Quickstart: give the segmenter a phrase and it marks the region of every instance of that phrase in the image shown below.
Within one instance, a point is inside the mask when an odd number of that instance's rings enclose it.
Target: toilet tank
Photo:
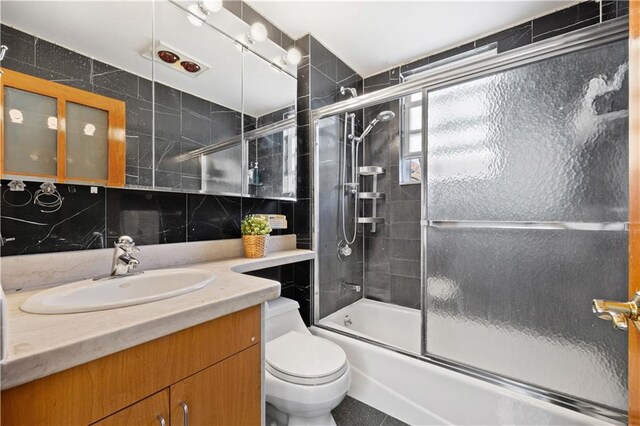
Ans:
[[[265,323],[265,338],[266,342],[276,338],[290,331],[297,331],[303,333],[310,334],[300,315],[298,302],[284,297],[279,298],[266,302]]]

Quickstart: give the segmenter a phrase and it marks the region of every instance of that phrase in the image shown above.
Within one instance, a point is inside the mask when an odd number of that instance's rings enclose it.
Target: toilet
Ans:
[[[351,372],[345,353],[338,345],[325,339],[312,335],[303,322],[298,310],[300,305],[294,300],[282,297],[267,302],[265,332],[265,387],[267,406],[267,425],[336,425],[330,411],[344,399],[351,384]]]

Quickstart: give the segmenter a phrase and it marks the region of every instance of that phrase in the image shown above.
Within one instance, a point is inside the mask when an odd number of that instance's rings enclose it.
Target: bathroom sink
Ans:
[[[21,306],[21,311],[38,314],[52,314],[73,313],[105,310],[146,303],[174,297],[200,289],[214,282],[215,276],[207,271],[185,268],[147,271],[141,274],[135,274],[114,278],[107,278],[98,280],[88,279],[44,290],[28,298]]]

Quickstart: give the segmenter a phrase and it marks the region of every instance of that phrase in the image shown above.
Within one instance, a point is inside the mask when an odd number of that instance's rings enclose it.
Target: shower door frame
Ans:
[[[423,76],[397,85],[320,108],[311,111],[310,130],[310,141],[313,157],[312,198],[313,202],[312,221],[313,231],[312,248],[315,253],[312,289],[312,322],[314,326],[382,347],[399,353],[507,388],[550,403],[600,419],[627,423],[628,417],[626,412],[518,381],[500,375],[432,355],[426,354],[426,308],[424,303],[426,292],[426,276],[427,218],[426,187],[422,185],[421,218],[420,222],[421,244],[421,353],[417,354],[371,339],[328,327],[319,323],[319,213],[319,192],[314,183],[319,181],[319,166],[317,161],[319,157],[318,122],[323,118],[357,110],[394,100],[421,91],[425,102],[427,92],[441,87],[474,79],[516,67],[600,45],[628,39],[629,30],[629,17],[620,17],[502,53],[489,56],[479,54],[477,60],[468,61],[455,68],[443,66],[441,70],[435,68]],[[424,163],[424,156],[427,151],[427,132],[423,131],[422,139],[423,153],[422,182],[426,181],[427,168]],[[427,110],[423,106],[423,123],[426,118]]]

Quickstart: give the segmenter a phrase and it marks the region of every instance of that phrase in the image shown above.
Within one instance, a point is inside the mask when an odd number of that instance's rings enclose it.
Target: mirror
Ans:
[[[82,184],[291,200],[295,199],[295,132],[296,64],[283,62],[287,47],[268,39],[251,44],[247,39],[251,26],[226,8],[206,14],[196,1],[112,1],[78,2],[67,1],[5,2],[2,12],[3,42],[10,48],[1,66],[5,69],[80,90],[79,94],[95,95],[102,101],[110,100],[123,104],[126,125],[119,131],[104,125],[114,121],[103,113],[104,108],[88,109],[92,105],[68,100],[64,110],[79,118],[62,117],[56,107],[61,101],[45,93],[35,103],[31,97],[7,97],[22,106],[4,109],[5,118],[11,120],[9,109],[21,109],[24,123],[30,117],[39,117],[40,127],[27,129],[40,137],[37,148],[29,147],[27,173],[20,176],[22,180],[41,180],[61,181],[59,163],[89,177],[63,175],[65,181]],[[123,160],[122,181],[112,181],[105,168],[116,163],[111,156],[112,141],[104,135],[120,134]],[[61,156],[60,135],[63,121],[69,129],[67,146],[78,152],[73,158]],[[36,173],[39,167],[41,162],[47,173]],[[2,170],[3,178],[15,177]]]
[[[140,54],[152,38],[152,2],[93,2],[43,1],[27,2],[11,1],[2,3],[2,43],[9,47],[3,62],[3,83],[5,128],[5,146],[11,152],[12,144],[20,149],[14,153],[20,158],[7,157],[3,163],[3,177],[29,180],[80,183],[104,186],[151,185],[152,167],[148,153],[152,151],[151,89],[153,72],[151,62]],[[112,104],[117,111],[110,111],[107,104]]]
[[[291,200],[296,199],[296,164],[296,115],[295,111],[296,89],[296,81],[287,73],[249,53],[245,58],[244,76],[245,110],[246,122],[244,136],[244,168],[247,172],[244,180],[243,193],[248,197]]]

